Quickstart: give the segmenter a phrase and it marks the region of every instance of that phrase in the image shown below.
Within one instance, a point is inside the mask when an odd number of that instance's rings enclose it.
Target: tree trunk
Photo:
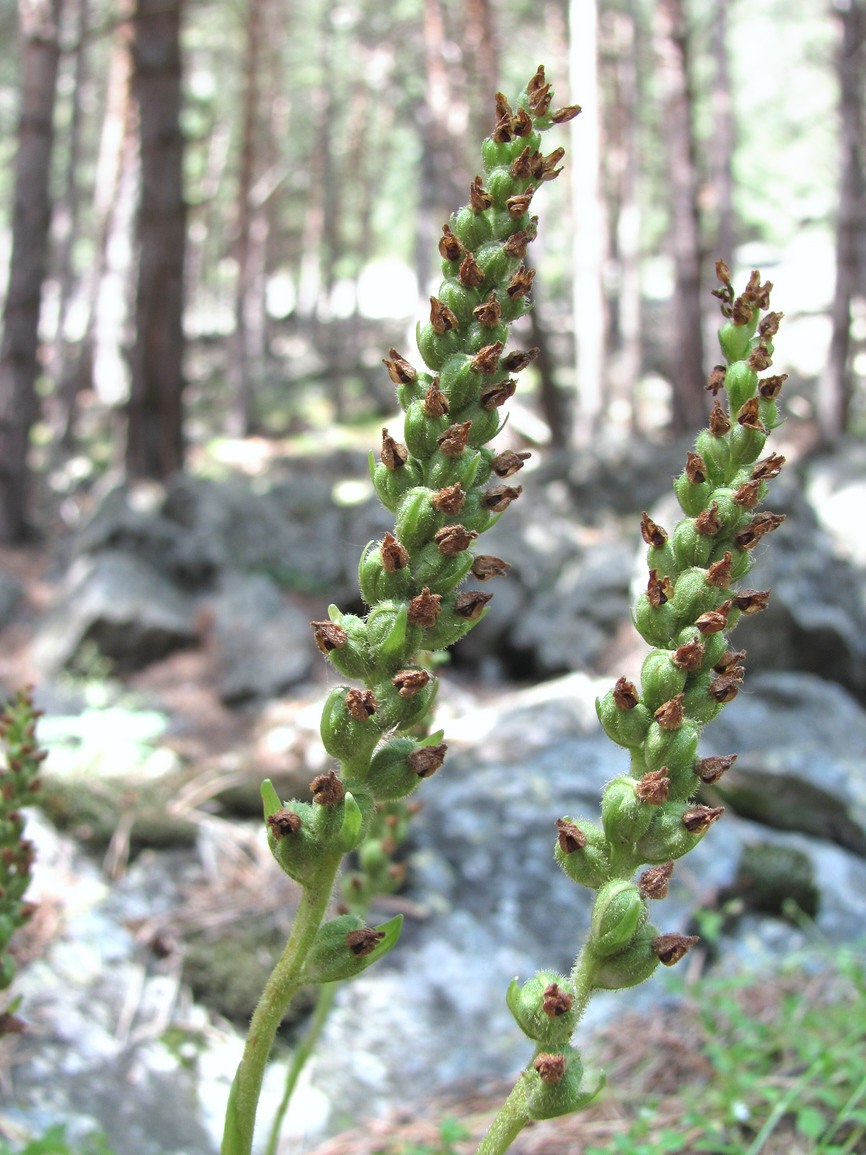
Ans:
[[[183,331],[185,220],[182,174],[183,140],[180,128],[181,88],[180,28],[183,0],[137,0],[134,18],[133,61],[133,89],[138,103],[141,158],[141,189],[137,225],[139,268],[135,311],[136,329],[131,365],[132,375],[128,415],[126,464],[129,477],[163,479],[183,466],[182,410],[184,337]]]
[[[577,444],[587,445],[600,427],[603,415],[606,317],[602,278],[605,255],[604,209],[601,184],[601,139],[600,88],[598,78],[598,21],[597,0],[571,0],[569,8],[569,65],[571,98],[582,104],[583,112],[575,123],[572,138],[571,167],[577,175],[571,182],[574,223],[574,314],[577,392],[577,417],[573,427]]]
[[[712,83],[713,135],[711,158],[711,174],[713,198],[716,215],[716,232],[715,255],[725,260],[730,267],[734,267],[733,252],[735,244],[733,198],[733,159],[735,144],[735,125],[733,113],[728,42],[728,17],[730,0],[715,0],[712,34],[713,76]]]
[[[866,33],[866,14],[862,0],[851,0],[847,7],[839,7],[836,11],[842,28],[837,65],[840,93],[840,182],[836,229],[836,276],[832,315],[832,334],[827,368],[819,382],[817,410],[822,434],[828,440],[847,431],[853,388],[850,358],[851,305],[854,296],[866,293],[866,184],[863,167],[863,93],[864,37]]]
[[[669,345],[673,357],[669,369],[673,386],[672,428],[677,434],[702,426],[706,419],[700,284],[701,258],[699,232],[698,183],[693,127],[691,119],[692,97],[690,78],[689,44],[682,0],[659,0],[655,10],[657,50],[664,93],[665,132],[670,174],[671,243],[675,272],[675,281]]]
[[[3,336],[0,348],[0,541],[13,544],[27,538],[30,477],[27,460],[31,429],[38,412],[35,383],[38,372],[38,329],[42,286],[45,274],[51,208],[49,188],[54,108],[59,57],[58,25],[62,0],[20,0],[19,10],[22,38],[21,110],[16,165],[10,272],[3,318]]]

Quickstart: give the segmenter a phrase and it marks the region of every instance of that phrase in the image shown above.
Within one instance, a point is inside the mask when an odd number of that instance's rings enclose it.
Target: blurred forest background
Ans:
[[[862,384],[866,366],[866,199],[863,192],[865,0],[391,0],[0,0],[0,287],[4,287],[0,365],[0,541],[14,544],[45,525],[46,498],[71,528],[87,493],[105,475],[161,479],[243,439],[293,439],[298,448],[327,446],[331,422],[369,434],[395,407],[381,358],[391,344],[415,358],[412,329],[437,278],[436,241],[448,213],[467,200],[481,138],[493,127],[493,92],[514,96],[543,61],[560,103],[580,102],[584,113],[555,141],[569,147],[564,177],[545,189],[540,236],[531,255],[539,271],[525,340],[543,352],[521,381],[520,429],[529,440],[578,448],[601,436],[661,437],[699,426],[705,412],[704,382],[715,358],[714,259],[724,256],[738,275],[756,265],[780,287],[773,304],[784,311],[789,413],[812,422],[823,441],[864,430]]]

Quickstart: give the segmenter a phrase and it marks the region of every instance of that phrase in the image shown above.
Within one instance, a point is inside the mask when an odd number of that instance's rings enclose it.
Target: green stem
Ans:
[[[251,1155],[256,1113],[266,1066],[275,1035],[292,999],[303,984],[303,968],[308,953],[327,911],[336,875],[342,860],[342,854],[325,858],[314,880],[304,887],[289,939],[267,982],[252,1018],[242,1058],[235,1077],[227,1108],[221,1155]]]
[[[306,1032],[293,1053],[287,1072],[283,1096],[274,1118],[268,1143],[264,1155],[277,1155],[280,1134],[287,1109],[301,1073],[316,1045],[326,1023],[340,983],[332,982],[320,986],[316,1004]]]
[[[522,1073],[504,1103],[503,1103],[476,1151],[476,1155],[504,1155],[514,1140],[530,1120],[526,1107],[524,1078]]]

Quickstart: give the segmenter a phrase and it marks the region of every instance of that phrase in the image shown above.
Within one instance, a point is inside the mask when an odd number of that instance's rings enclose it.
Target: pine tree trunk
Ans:
[[[27,538],[31,478],[27,464],[30,433],[38,412],[35,384],[39,370],[38,329],[42,286],[45,274],[51,209],[49,187],[53,132],[53,120],[59,58],[58,25],[62,0],[20,0],[19,10],[22,36],[21,110],[16,164],[10,274],[3,316],[3,336],[0,348],[0,542],[15,543]]]
[[[866,181],[863,168],[863,93],[864,37],[866,33],[866,14],[862,0],[852,0],[848,6],[836,9],[842,32],[837,67],[840,91],[840,149],[841,153],[839,199],[836,228],[836,276],[832,315],[832,334],[827,368],[819,383],[817,408],[823,436],[828,440],[847,431],[853,387],[850,359],[851,304],[855,295],[866,293]]]
[[[665,138],[668,146],[671,216],[671,248],[675,269],[670,348],[675,349],[675,358],[669,369],[673,388],[672,427],[674,432],[681,433],[701,426],[706,418],[700,285],[701,257],[699,233],[698,184],[691,113],[692,103],[688,36],[682,0],[659,0],[655,10],[657,50],[665,93]]]
[[[130,478],[164,479],[183,466],[182,412],[184,337],[183,331],[185,220],[182,173],[183,141],[180,129],[181,87],[180,29],[183,0],[137,0],[134,21],[133,60],[133,89],[138,103],[141,156],[141,191],[137,224],[139,266],[135,313],[136,331],[131,363],[132,375],[128,415],[126,465]]]

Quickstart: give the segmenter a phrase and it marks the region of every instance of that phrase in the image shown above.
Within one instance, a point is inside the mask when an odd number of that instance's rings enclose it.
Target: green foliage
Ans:
[[[410,1143],[402,1144],[399,1148],[375,1153],[375,1155],[459,1155],[459,1150],[453,1145],[458,1142],[469,1138],[469,1132],[455,1119],[446,1117],[440,1124],[439,1133],[439,1142],[435,1145]]]
[[[29,1140],[23,1145],[14,1145],[0,1137],[0,1155],[115,1155],[114,1149],[109,1146],[103,1136],[96,1134],[91,1135],[79,1141],[67,1141],[65,1125],[58,1124],[50,1127],[39,1137]]]

